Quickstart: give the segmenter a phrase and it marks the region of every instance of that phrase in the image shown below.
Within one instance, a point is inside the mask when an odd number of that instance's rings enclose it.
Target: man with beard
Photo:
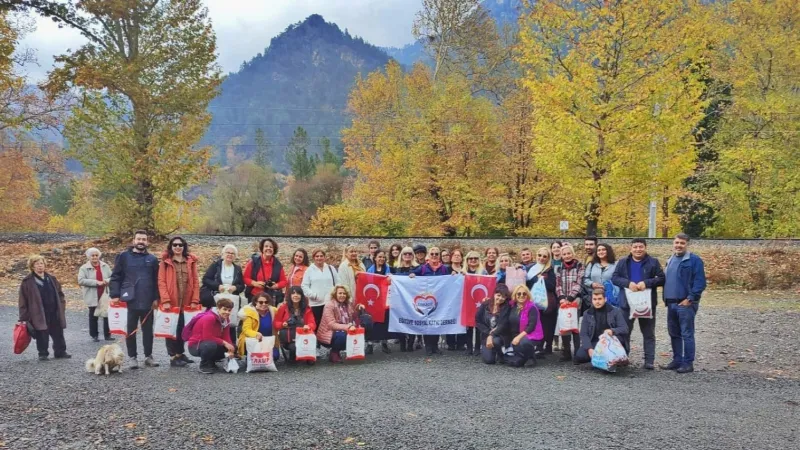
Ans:
[[[159,294],[157,285],[159,264],[158,259],[147,251],[148,237],[146,231],[138,230],[134,233],[133,245],[117,256],[109,285],[109,293],[112,304],[117,304],[121,301],[127,304],[127,333],[126,344],[129,360],[129,369],[138,369],[137,348],[136,334],[142,334],[145,357],[144,365],[148,367],[159,367],[152,357],[153,339],[153,315],[152,311],[158,307]],[[138,332],[134,333],[137,327],[141,327]]]

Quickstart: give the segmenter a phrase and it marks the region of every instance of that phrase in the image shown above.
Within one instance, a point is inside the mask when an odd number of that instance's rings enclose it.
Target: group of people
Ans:
[[[101,259],[101,252],[94,247],[86,251],[87,261],[78,271],[78,282],[89,311],[89,335],[99,342],[99,321],[103,323],[104,339],[111,340],[108,320],[96,314],[105,297],[110,305],[126,304],[128,369],[140,368],[136,335],[142,335],[145,367],[159,367],[153,356],[153,310],[207,309],[191,328],[188,342],[183,341],[184,318],[180,313],[176,337],[165,342],[172,367],[182,367],[194,362],[186,353],[200,358],[199,371],[212,374],[225,355],[244,356],[246,338],[275,337],[274,358],[294,362],[297,329],[315,332],[320,348],[317,355],[340,363],[348,332],[368,320],[366,353],[370,355],[378,344],[385,353],[391,353],[390,343],[396,341],[404,353],[424,348],[428,356],[440,352],[440,343],[450,350],[480,356],[488,364],[503,363],[519,367],[552,353],[560,346],[562,361],[588,362],[601,335],[616,336],[629,352],[633,324],[624,290],[635,292],[650,289],[653,317],[637,319],[644,341],[644,369],[655,368],[655,316],[658,286],[662,286],[674,359],[662,368],[684,373],[694,371],[694,319],[706,284],[702,259],[688,251],[689,237],[681,233],[673,240],[673,252],[664,271],[658,260],[648,255],[645,239],[632,239],[629,255],[617,261],[612,246],[591,237],[585,238],[581,257],[570,243],[558,241],[535,251],[524,247],[516,264],[510,255],[490,246],[483,252],[394,244],[384,251],[377,240],[368,243],[368,254],[360,259],[357,246],[347,245],[338,268],[328,264],[325,250],[296,250],[287,269],[277,259],[278,243],[269,238],[259,241],[259,252],[249,257],[243,267],[237,264],[238,250],[234,245],[224,245],[220,257],[199,277],[198,260],[183,237],[172,237],[159,258],[148,252],[148,234],[137,230],[131,246],[117,256],[113,269]],[[458,335],[407,335],[388,332],[389,308],[382,324],[366,319],[363,306],[355,304],[356,275],[361,272],[408,277],[470,274],[495,275],[497,282],[494,292],[476,309],[475,326]],[[29,258],[30,273],[20,286],[19,319],[34,329],[40,361],[49,359],[48,345],[52,338],[54,358],[69,358],[62,330],[66,327],[64,293],[55,277],[47,273],[43,256]],[[582,317],[580,332],[556,333],[558,312],[563,305],[575,306]],[[509,287],[505,284],[508,269],[525,270],[527,283]],[[533,305],[531,289],[538,285],[546,289],[547,307]],[[618,307],[608,303],[608,292],[616,286]],[[231,298],[247,299],[241,309]],[[240,326],[231,326],[234,309]]]

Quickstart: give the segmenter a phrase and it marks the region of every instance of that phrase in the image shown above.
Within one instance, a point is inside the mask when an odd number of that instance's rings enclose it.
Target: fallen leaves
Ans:
[[[136,445],[144,445],[146,442],[147,444],[147,437],[145,436],[139,436],[135,438],[134,441]]]
[[[177,392],[178,389],[176,388],[170,388],[169,387],[168,392],[172,393]]]
[[[212,435],[207,435],[205,436],[204,436],[200,439],[206,444],[213,444],[214,442],[215,437]]]
[[[137,424],[138,423],[132,422],[128,423],[127,422],[124,426],[124,428],[128,429],[132,429],[136,428]]]
[[[565,381],[563,380],[567,377],[564,375],[558,375],[555,377],[557,381]]]
[[[349,437],[347,438],[342,442],[346,443],[350,443],[356,440],[355,439],[354,437]]]

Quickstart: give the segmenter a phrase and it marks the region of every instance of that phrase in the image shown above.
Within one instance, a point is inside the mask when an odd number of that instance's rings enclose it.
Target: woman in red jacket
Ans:
[[[261,292],[266,291],[274,298],[277,305],[283,302],[283,294],[282,290],[287,286],[288,282],[286,274],[280,262],[277,258],[278,246],[274,239],[266,238],[260,242],[259,247],[261,255],[255,255],[248,261],[243,270],[243,276],[245,284],[247,287],[245,293],[249,300]]]
[[[289,291],[289,301],[282,303],[278,308],[273,326],[278,332],[281,348],[284,353],[284,359],[288,362],[295,362],[296,358],[296,330],[299,327],[307,331],[316,331],[317,326],[313,312],[300,286],[292,286]],[[307,363],[313,364],[312,360]]]
[[[235,350],[230,335],[230,315],[234,305],[230,299],[222,298],[217,302],[217,306],[209,312],[198,318],[192,329],[192,334],[188,342],[189,353],[202,359],[199,367],[200,373],[211,374],[216,370],[216,362],[224,358],[227,354],[232,356]]]

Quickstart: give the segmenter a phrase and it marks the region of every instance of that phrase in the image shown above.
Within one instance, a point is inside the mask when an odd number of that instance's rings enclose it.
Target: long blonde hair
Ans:
[[[547,253],[548,259],[547,263],[541,271],[537,274],[536,273],[537,276],[549,270],[552,266],[552,253],[548,247],[542,247],[537,250],[537,257],[539,252],[545,251]]]
[[[395,262],[394,267],[396,268],[405,267],[401,265],[401,263],[403,258],[402,257],[404,253],[411,253],[412,257],[410,268],[411,267],[413,268],[418,266],[414,257],[413,251],[413,247],[408,246],[401,248],[401,253],[397,260]]]
[[[527,299],[528,301],[532,301],[532,295],[530,291],[526,286],[527,285],[521,284],[523,285],[518,285],[514,290],[512,294],[512,301],[516,306],[518,303],[516,299],[516,296],[518,292],[523,292],[527,295]]]
[[[468,259],[473,258],[478,258],[478,266],[475,273],[480,275],[485,269],[482,262],[479,252],[473,250],[468,252],[465,258],[463,263],[464,273],[466,274],[469,269]]]

